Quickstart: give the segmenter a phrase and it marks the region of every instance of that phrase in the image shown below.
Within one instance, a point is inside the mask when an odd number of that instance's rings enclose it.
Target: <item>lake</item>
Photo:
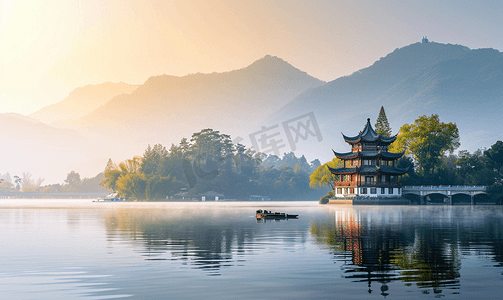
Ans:
[[[328,299],[430,299],[434,298],[457,299],[500,299],[503,292],[503,208],[499,206],[348,206],[320,205],[316,202],[148,202],[94,203],[90,200],[30,200],[9,199],[0,201],[0,299]],[[258,208],[300,215],[298,219],[257,221],[254,214]]]

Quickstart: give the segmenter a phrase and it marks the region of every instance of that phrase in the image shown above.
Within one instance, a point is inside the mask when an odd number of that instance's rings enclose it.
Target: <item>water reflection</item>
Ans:
[[[251,255],[253,251],[262,250],[267,242],[263,241],[272,237],[285,246],[306,241],[307,223],[305,232],[284,233],[280,236],[274,237],[274,233],[269,231],[261,232],[260,223],[272,223],[270,222],[256,222],[253,210],[248,209],[244,210],[234,209],[230,211],[223,211],[219,212],[214,210],[205,211],[179,210],[162,210],[154,212],[150,210],[143,211],[123,209],[116,211],[109,211],[105,218],[107,232],[110,241],[119,240],[129,240],[142,246],[137,250],[145,260],[151,261],[176,260],[191,268],[206,271],[208,275],[220,275],[220,268],[240,265],[245,261],[246,255]]]
[[[503,211],[501,207],[355,207],[323,206],[313,203],[263,203],[96,203],[58,204],[46,201],[37,207],[30,201],[24,206],[0,209],[0,224],[3,245],[0,258],[0,299],[31,299],[36,298],[59,299],[108,299],[128,296],[140,299],[195,299],[207,298],[235,299],[238,294],[240,299],[276,298],[281,299],[355,299],[388,297],[415,299],[447,296],[456,299],[501,298],[503,255]],[[299,214],[299,219],[258,223],[254,216],[258,208]]]
[[[344,278],[357,282],[367,282],[368,293],[373,293],[377,283],[382,296],[388,296],[391,292],[387,284],[393,281],[402,281],[407,285],[416,284],[425,294],[433,293],[440,298],[447,293],[458,293],[460,288],[461,256],[484,253],[493,257],[498,267],[502,267],[502,213],[483,209],[445,207],[441,208],[396,209],[384,208],[335,210],[333,222],[320,223],[313,220],[310,231],[320,243],[329,245],[334,254],[336,261],[341,263]]]

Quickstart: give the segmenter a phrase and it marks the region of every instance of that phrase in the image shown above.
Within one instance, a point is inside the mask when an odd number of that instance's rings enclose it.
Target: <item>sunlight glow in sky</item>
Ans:
[[[47,105],[61,101],[76,87],[109,81],[141,84],[151,76],[165,74],[181,76],[191,73],[223,72],[241,68],[268,54],[280,57],[300,69],[322,80],[330,81],[368,66],[395,49],[419,41],[425,35],[435,42],[460,44],[473,48],[492,48],[503,50],[502,27],[503,1],[308,1],[282,0],[259,1],[215,0],[190,1],[136,0],[129,1],[87,0],[45,1],[39,0],[1,0],[0,57],[0,113],[6,112],[31,113]]]

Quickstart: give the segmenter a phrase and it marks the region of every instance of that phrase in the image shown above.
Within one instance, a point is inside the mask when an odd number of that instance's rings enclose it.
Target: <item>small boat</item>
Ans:
[[[289,214],[276,212],[273,213],[273,212],[265,210],[257,210],[256,213],[256,219],[274,219],[278,220],[283,219],[294,219],[298,218],[298,215]]]
[[[119,197],[118,193],[113,193],[108,195],[104,198],[93,200],[93,202],[112,202],[121,201],[125,201],[125,197]]]
[[[121,201],[125,201],[125,197],[117,197],[113,198],[106,198],[93,200],[93,202],[110,202]]]

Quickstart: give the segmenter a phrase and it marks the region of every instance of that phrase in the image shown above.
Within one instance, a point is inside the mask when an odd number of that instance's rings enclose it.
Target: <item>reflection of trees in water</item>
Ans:
[[[449,237],[451,233],[449,230],[427,227],[415,228],[415,236],[412,244],[410,243],[401,251],[397,252],[394,258],[394,262],[401,271],[400,279],[405,282],[415,282],[419,288],[432,288],[433,292],[437,294],[442,293],[442,288],[455,289],[459,289],[459,279],[460,275],[459,271],[461,266],[459,249],[457,248],[456,243],[452,243]]]
[[[117,233],[121,235],[120,240],[130,240],[141,245],[142,255],[148,260],[175,260],[180,261],[192,268],[208,271],[208,275],[220,275],[219,270],[223,267],[235,266],[243,261],[245,253],[252,251],[261,245],[256,243],[257,231],[246,222],[243,222],[242,215],[229,213],[214,216],[214,212],[204,213],[205,212],[192,213],[188,211],[182,211],[170,212],[166,210],[162,210],[156,213],[151,210],[142,211],[120,210],[109,213],[106,218],[107,231],[112,240]],[[295,243],[299,240],[288,240],[290,236],[284,235],[285,241]],[[305,235],[300,241],[305,241]]]
[[[201,216],[185,218],[173,215],[157,214],[150,212],[144,213],[129,211],[119,211],[109,215],[106,219],[108,232],[116,232],[117,228],[123,235],[127,234],[129,239],[140,242],[143,246],[144,255],[147,260],[179,260],[196,268],[210,271],[217,275],[220,267],[233,265],[233,255],[238,255],[246,250],[246,242],[253,239],[253,233],[245,227],[239,226],[239,222],[226,221],[212,222],[210,217]],[[165,255],[169,253],[169,258]]]
[[[360,211],[352,210],[336,212],[335,222],[319,224],[311,223],[311,232],[318,242],[329,245],[338,260],[343,262],[342,269],[346,278],[368,283],[369,292],[372,292],[372,282],[381,283],[381,293],[384,297],[389,293],[387,282],[399,280],[409,285],[414,282],[425,293],[432,292],[440,296],[446,290],[458,290],[460,285],[461,255],[469,255],[473,251],[492,256],[498,268],[502,266],[503,244],[502,215],[470,210],[448,208],[445,210],[420,212],[412,210],[400,209],[388,211],[384,210]]]

